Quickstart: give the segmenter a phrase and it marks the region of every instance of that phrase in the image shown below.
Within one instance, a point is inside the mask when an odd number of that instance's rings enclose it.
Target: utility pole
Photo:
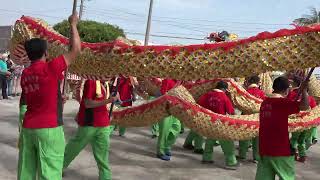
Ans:
[[[146,29],[145,40],[144,45],[147,46],[149,41],[150,32],[151,24],[152,20],[151,22],[152,15],[153,1],[154,0],[150,0],[149,10],[148,17],[147,25]]]
[[[79,20],[83,19],[82,18],[83,12],[84,3],[84,0],[81,0],[80,8],[79,15]]]

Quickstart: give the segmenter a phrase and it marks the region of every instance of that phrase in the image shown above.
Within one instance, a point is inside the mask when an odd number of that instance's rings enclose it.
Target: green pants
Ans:
[[[172,116],[168,116],[170,117],[167,117],[159,123],[159,135],[157,145],[157,153],[160,155],[164,155],[169,152],[171,152],[171,148],[172,146],[175,142],[181,130],[181,126],[180,121],[176,118]]]
[[[21,131],[22,127],[23,119],[25,114],[27,110],[27,105],[21,105],[19,108],[19,133]]]
[[[318,138],[318,134],[317,127],[313,127],[312,129],[311,127],[311,136],[313,139],[317,139]]]
[[[233,141],[219,140],[220,144],[225,157],[225,161],[226,165],[231,166],[235,165],[237,164],[237,160],[236,160],[234,143]],[[203,157],[203,161],[212,161],[213,159],[213,148],[216,143],[216,140],[208,139],[207,139],[205,143],[205,147]]]
[[[118,127],[119,131],[119,135],[123,136],[125,134],[126,130],[126,128],[125,127],[121,127],[117,125],[116,126],[115,124],[114,129],[117,129]]]
[[[242,159],[247,159],[247,155],[250,144],[252,143],[253,155],[253,159],[255,160],[259,160],[259,150],[258,141],[258,137],[256,137],[251,140],[241,141],[239,141],[239,157]]]
[[[203,144],[204,140],[202,136],[196,133],[191,130],[186,138],[185,143],[184,141],[184,146],[187,145],[193,145],[193,140],[194,142],[194,146],[196,150],[201,149],[203,149]]]
[[[153,124],[151,128],[151,131],[152,135],[159,136],[159,124],[157,123],[155,124]]]
[[[79,127],[75,137],[70,139],[65,149],[65,156],[64,161],[63,168],[67,168],[72,161],[81,151],[81,150],[85,148],[87,144],[91,144],[94,157],[97,163],[99,171],[99,180],[111,180],[111,171],[108,160],[109,158],[110,136],[113,130],[113,127],[90,127]]]
[[[180,133],[184,133],[185,127],[184,129],[184,125],[181,121],[180,124],[181,122],[181,128]]]
[[[313,144],[313,140],[316,139],[318,139],[317,127],[312,127],[314,128],[309,129],[307,133],[306,142],[307,149]]]
[[[298,150],[299,155],[300,157],[305,156],[306,156],[306,141],[308,130],[304,130],[306,131],[297,132],[293,132],[291,138],[290,142],[292,147]]]
[[[65,142],[63,128],[62,126],[55,128],[29,129],[23,128],[21,133],[20,140],[19,158],[18,167],[18,180],[35,180],[37,176],[39,180],[62,180],[62,173],[64,154]]]
[[[275,179],[276,174],[278,176],[280,180],[294,180],[295,178],[295,165],[294,158],[293,156],[283,157],[273,157],[263,156],[258,163],[258,165],[256,175],[256,180],[275,180]]]

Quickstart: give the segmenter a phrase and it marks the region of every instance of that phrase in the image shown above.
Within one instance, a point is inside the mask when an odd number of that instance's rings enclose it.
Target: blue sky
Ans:
[[[215,32],[225,30],[231,33],[235,33],[242,37],[246,37],[251,36],[263,31],[275,31],[282,28],[288,28],[290,23],[296,18],[309,13],[309,7],[315,7],[320,10],[320,0],[230,0],[226,1],[216,0],[154,0],[153,17],[151,35],[170,36],[180,37],[180,39],[150,36],[150,42],[158,44],[188,44],[203,43],[207,42],[204,38],[211,32]],[[126,31],[129,38],[143,40],[145,31],[149,0],[85,0],[85,6],[84,19],[94,20],[118,25]],[[27,15],[45,19],[50,24],[54,24],[68,17],[71,12],[73,0],[2,0],[0,8],[0,25],[12,25],[22,15]]]
[[[192,39],[181,39],[157,37],[152,36],[149,41],[159,44],[179,44],[202,43],[207,41],[201,40],[211,32],[215,32],[225,30],[229,32],[238,34],[241,38],[251,36],[263,31],[274,31],[281,28],[288,28],[293,19],[309,13],[308,8],[314,6],[320,9],[320,0],[230,0],[226,1],[216,0],[154,0],[153,23],[152,21],[151,35],[172,36],[183,38],[187,37]],[[143,34],[145,30],[149,0],[87,0],[85,3],[84,19],[90,19],[118,25],[128,32],[127,36],[130,38],[144,40]],[[0,25],[10,25],[23,14],[42,18],[51,24],[58,22],[65,18],[71,13],[72,5],[72,0],[7,0],[1,3],[0,12]]]

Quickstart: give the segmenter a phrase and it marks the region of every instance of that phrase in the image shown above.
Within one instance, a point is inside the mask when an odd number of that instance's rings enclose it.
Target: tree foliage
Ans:
[[[101,23],[94,21],[86,20],[84,21],[80,21],[78,25],[78,29],[81,40],[85,42],[89,42],[93,43],[100,42],[112,41],[118,38],[119,37],[125,37],[124,31],[120,27],[116,26],[106,23]],[[70,30],[69,21],[65,20],[53,26],[56,31],[65,36],[68,37],[70,36]]]
[[[310,10],[311,14],[307,15],[304,15],[300,18],[295,19],[293,22],[298,25],[305,26],[317,23],[320,23],[320,13],[317,9],[313,7],[314,8],[310,8]]]

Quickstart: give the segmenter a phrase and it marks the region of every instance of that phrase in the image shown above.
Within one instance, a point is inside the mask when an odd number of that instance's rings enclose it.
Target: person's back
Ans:
[[[220,114],[225,115],[225,114],[234,115],[234,109],[232,104],[226,93],[228,89],[228,85],[225,81],[221,81],[217,83],[216,89],[206,94],[205,94],[199,98],[198,103],[199,105],[216,113]],[[225,159],[225,168],[228,169],[232,170],[236,170],[239,165],[236,158],[235,153],[234,143],[233,141],[225,140],[219,140],[222,149],[224,153]],[[215,143],[216,145],[216,140],[208,138],[205,143],[205,149],[203,155],[202,162],[205,163],[213,163],[213,147]]]
[[[265,92],[259,88],[260,80],[259,76],[253,76],[249,78],[248,83],[247,92],[252,95],[263,100],[266,98]]]
[[[20,138],[19,145],[18,179],[38,179],[47,179],[58,180],[62,179],[62,171],[65,145],[65,141],[62,123],[62,98],[58,80],[62,78],[62,73],[77,57],[81,50],[81,44],[79,35],[77,29],[77,23],[78,19],[77,15],[73,15],[69,18],[71,30],[71,48],[67,53],[58,57],[47,63],[47,41],[39,38],[34,38],[25,42],[25,50],[31,63],[31,65],[23,71],[21,79],[22,96],[21,101],[26,103],[27,107],[27,111],[24,117]]]
[[[288,126],[288,119],[289,115],[299,112],[299,102],[293,101],[286,98],[273,97],[269,97],[261,104],[260,115],[259,143],[260,147],[260,155],[265,156],[290,156],[291,154],[289,137]]]
[[[295,172],[294,153],[290,144],[288,128],[288,119],[289,115],[297,113],[301,110],[306,110],[309,108],[308,97],[306,90],[307,82],[303,83],[300,88],[302,95],[301,102],[289,100],[286,96],[288,95],[289,83],[288,79],[284,77],[279,77],[274,80],[273,87],[274,91],[272,95],[262,102],[260,109],[259,141],[259,152],[261,157],[259,161],[256,176],[256,180],[273,180],[277,174],[280,179],[293,180],[295,179]]]
[[[120,77],[120,80],[118,92],[119,92],[121,101],[126,101],[121,104],[121,106],[125,107],[132,106],[133,92],[133,85],[131,83],[130,78],[122,77]]]
[[[262,90],[257,87],[250,87],[249,85],[249,89],[248,87],[247,92],[254,96],[263,100],[267,97],[266,96],[263,90]]]
[[[219,114],[223,114],[223,115],[227,113],[230,114],[234,114],[234,109],[230,100],[226,94],[222,91],[217,89],[214,90],[200,97],[198,104],[205,108],[210,110],[214,112]]]
[[[59,57],[49,62],[37,61],[33,63],[27,68],[23,71],[22,75],[21,82],[22,87],[25,94],[25,99],[28,109],[25,115],[24,126],[26,128],[48,128],[57,126],[62,125],[62,101],[61,92],[59,86],[60,82],[60,78],[62,73],[66,67],[65,60],[63,56],[59,56]]]

